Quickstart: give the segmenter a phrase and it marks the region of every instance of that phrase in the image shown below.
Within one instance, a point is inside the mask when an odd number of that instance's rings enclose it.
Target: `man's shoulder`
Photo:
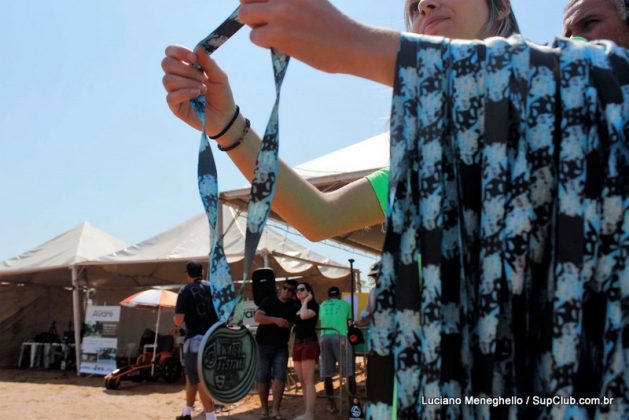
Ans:
[[[349,306],[350,304],[346,301],[343,299],[331,298],[333,299],[328,299],[322,302],[320,306],[322,307],[327,306]]]
[[[184,285],[179,289],[179,293],[189,292],[187,291],[189,291],[192,284],[193,283],[189,283]]]
[[[199,291],[206,292],[208,297],[211,297],[211,289],[209,285],[204,285],[202,281],[193,281],[183,286],[179,291],[178,297],[182,296],[186,296],[186,297],[190,296],[192,298],[199,295]]]

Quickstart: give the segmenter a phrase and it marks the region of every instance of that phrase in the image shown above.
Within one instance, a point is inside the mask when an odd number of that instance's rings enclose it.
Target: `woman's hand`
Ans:
[[[241,0],[241,6],[238,18],[241,22],[253,28],[250,36],[253,43],[264,48],[275,48],[310,65],[323,71],[334,72],[339,71],[337,56],[341,51],[338,47],[355,29],[355,23],[341,13],[326,0]]]
[[[304,302],[308,303],[309,302],[312,300],[312,295],[309,291],[304,299]]]
[[[161,63],[164,71],[163,84],[167,92],[167,102],[172,112],[179,118],[196,129],[203,129],[189,101],[201,95],[205,95],[206,101],[205,120],[205,128],[208,135],[217,134],[225,127],[235,112],[235,104],[227,76],[222,70],[205,52],[202,48],[198,48],[193,52],[182,46],[172,45],[167,47],[165,52],[166,56]]]
[[[254,44],[266,48],[274,48],[322,71],[351,74],[386,84],[392,85],[397,50],[399,45],[399,33],[365,26],[344,15],[327,0],[240,0],[241,6],[238,19],[252,28],[251,39]]]

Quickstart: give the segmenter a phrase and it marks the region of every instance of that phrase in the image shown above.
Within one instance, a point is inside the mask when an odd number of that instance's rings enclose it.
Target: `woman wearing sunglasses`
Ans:
[[[295,322],[295,339],[292,354],[295,369],[302,384],[305,407],[305,413],[295,419],[306,420],[314,419],[314,409],[316,394],[314,383],[314,377],[315,365],[320,353],[316,330],[316,325],[318,320],[319,306],[314,297],[314,291],[309,283],[301,282],[296,289],[296,296],[301,305],[296,315]]]

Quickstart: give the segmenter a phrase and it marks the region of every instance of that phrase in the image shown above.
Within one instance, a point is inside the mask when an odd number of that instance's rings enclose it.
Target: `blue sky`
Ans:
[[[37,0],[0,0],[0,138],[0,261],[26,251],[85,220],[131,245],[173,226],[203,210],[196,191],[196,162],[198,133],[172,116],[165,103],[160,64],[166,44],[175,43],[191,46],[204,37],[236,7],[236,0],[131,1]],[[282,158],[293,166],[385,131],[390,102],[390,91],[382,86],[346,76],[324,74],[292,61],[283,90],[280,117]],[[248,43],[248,30],[242,30],[214,56],[229,75],[237,101],[258,132],[263,132],[274,99],[270,54]],[[536,42],[548,42],[561,31],[562,0],[512,0],[523,34]],[[349,15],[368,23],[402,30],[403,0],[334,0],[334,4]],[[243,187],[246,181],[223,154],[217,156],[220,190]],[[315,249],[343,263],[353,256],[319,244]],[[367,268],[371,259],[356,256],[358,268]]]

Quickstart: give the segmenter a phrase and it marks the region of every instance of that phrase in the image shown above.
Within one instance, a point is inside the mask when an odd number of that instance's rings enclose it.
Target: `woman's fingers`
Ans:
[[[253,2],[253,3],[241,5],[238,16],[238,20],[244,24],[254,28],[268,24],[272,14],[273,6],[266,3]]]
[[[206,81],[213,83],[228,83],[228,78],[226,74],[218,65],[205,51],[202,47],[197,47],[195,50],[195,56],[198,63],[205,74]]]
[[[190,63],[196,63],[196,57],[191,50],[183,46],[179,45],[170,45],[166,47],[165,54],[168,58],[169,57],[173,58],[179,61]]]
[[[204,94],[206,88],[204,83],[189,78],[176,75],[172,74],[165,74],[163,77],[162,82],[167,92],[171,92],[183,89],[195,89]]]
[[[196,88],[187,88],[174,91],[168,93],[166,98],[168,105],[172,108],[176,108],[180,105],[188,101],[201,95],[202,93],[200,89]]]
[[[204,82],[206,79],[203,74],[196,68],[191,65],[196,65],[197,58],[195,54],[195,62],[193,63],[183,62],[176,58],[168,56],[163,59],[161,63],[162,68],[165,74],[175,75],[191,79],[200,82]]]
[[[260,47],[265,48],[272,48],[277,46],[276,42],[277,36],[282,34],[282,31],[276,27],[266,25],[264,26],[260,26],[252,29],[250,33],[250,38],[251,42]]]

